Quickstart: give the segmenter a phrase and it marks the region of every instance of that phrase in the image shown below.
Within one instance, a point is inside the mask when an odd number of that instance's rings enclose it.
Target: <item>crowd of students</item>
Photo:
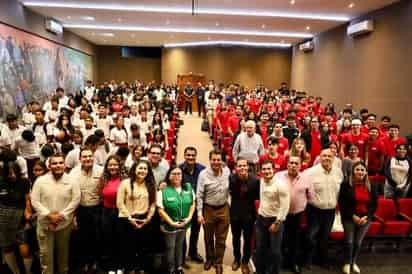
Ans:
[[[210,81],[207,85],[198,84],[194,90],[189,82],[182,92],[177,86],[147,84],[137,81],[132,84],[108,82],[96,89],[89,80],[84,90],[68,96],[61,87],[57,89],[49,101],[28,103],[20,118],[14,113],[7,114],[5,123],[0,124],[0,137],[2,172],[0,183],[0,244],[3,259],[13,273],[31,273],[33,260],[39,255],[42,273],[69,273],[69,258],[73,258],[85,274],[101,269],[109,273],[144,272],[152,273],[158,269],[157,254],[162,254],[166,273],[184,273],[186,251],[193,262],[204,263],[205,270],[215,267],[217,274],[221,274],[226,239],[230,225],[232,231],[234,259],[231,269],[249,273],[249,263],[255,245],[254,259],[257,273],[280,273],[282,254],[285,262],[296,274],[302,272],[301,265],[311,266],[315,258],[323,267],[328,265],[328,238],[335,218],[336,208],[339,204],[345,236],[344,273],[361,272],[357,262],[361,243],[376,209],[379,186],[369,181],[369,176],[385,176],[383,191],[385,198],[411,197],[412,164],[410,146],[388,116],[383,116],[378,124],[376,115],[363,109],[357,114],[349,104],[339,114],[332,103],[323,106],[320,98],[289,90],[285,83],[276,91],[261,86],[251,89],[234,84],[223,86]],[[163,157],[173,146],[169,130],[178,116],[177,96],[190,94],[198,101],[200,116],[204,116],[216,148],[210,152],[208,164],[196,162],[197,148],[188,144],[184,152],[185,161],[176,167],[172,157]],[[205,234],[206,259],[199,255],[197,246],[201,225]],[[303,237],[302,221],[306,215],[307,237]],[[190,239],[186,244],[186,230],[191,227]],[[20,265],[16,259],[18,253],[22,259]],[[191,110],[187,100],[184,108]],[[256,211],[255,201],[260,201]],[[243,236],[243,250],[240,243]]]

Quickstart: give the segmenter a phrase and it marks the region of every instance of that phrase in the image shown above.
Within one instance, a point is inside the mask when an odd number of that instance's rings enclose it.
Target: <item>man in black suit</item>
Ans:
[[[185,113],[186,115],[189,109],[190,113],[191,115],[192,113],[192,100],[194,93],[193,89],[190,82],[187,82],[187,84],[184,90],[185,104]]]

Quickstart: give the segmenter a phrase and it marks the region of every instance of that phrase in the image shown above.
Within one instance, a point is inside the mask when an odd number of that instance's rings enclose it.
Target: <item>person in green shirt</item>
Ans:
[[[158,211],[162,221],[161,229],[164,233],[165,238],[167,266],[169,273],[183,274],[182,263],[183,265],[183,248],[186,231],[190,224],[195,208],[195,198],[193,190],[190,183],[182,183],[182,170],[178,167],[172,167],[169,171],[166,177],[167,186],[158,191],[157,203]]]

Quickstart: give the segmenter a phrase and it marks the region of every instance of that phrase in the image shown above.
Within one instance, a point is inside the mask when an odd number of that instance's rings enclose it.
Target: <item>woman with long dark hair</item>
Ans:
[[[122,267],[127,271],[149,271],[149,248],[153,242],[155,236],[152,229],[152,218],[154,215],[156,207],[156,185],[152,170],[149,162],[144,160],[140,160],[132,166],[129,175],[130,179],[122,181],[117,194],[117,206],[119,210],[121,239],[122,249],[121,247]]]
[[[71,136],[74,132],[74,128],[71,122],[71,120],[69,116],[65,114],[63,114],[58,117],[58,121],[57,121],[55,130],[54,134],[56,141],[62,144],[67,143],[71,140]]]
[[[412,196],[412,191],[411,187],[412,179],[412,160],[408,156],[407,144],[398,144],[395,149],[395,156],[391,157],[386,161],[384,169],[386,180],[384,187],[384,194],[385,198],[393,198],[393,199],[409,197]]]
[[[361,160],[353,164],[350,176],[345,178],[344,182],[342,183],[339,195],[339,205],[345,237],[344,244],[344,261],[343,272],[347,274],[352,270],[356,273],[360,273],[360,269],[356,262],[359,254],[363,238],[368,230],[371,221],[376,210],[378,197],[377,192],[377,188],[375,184],[371,184],[368,179],[368,174],[366,166]]]
[[[122,180],[121,173],[121,161],[118,156],[112,155],[107,160],[105,164],[101,182],[103,204],[102,213],[102,266],[104,271],[116,271],[120,269],[120,257],[117,251],[119,250],[119,245],[118,240],[120,236],[119,230],[118,217],[119,214],[116,202],[118,190]]]
[[[183,274],[182,266],[184,259],[184,243],[186,232],[189,225],[195,209],[195,199],[193,190],[191,184],[183,181],[183,174],[181,168],[177,167],[171,167],[166,177],[167,186],[158,192],[157,201],[158,211],[162,220],[161,230],[163,231],[165,238],[167,267],[168,273]]]
[[[29,251],[29,247],[24,236],[24,227],[31,221],[32,215],[29,192],[30,192],[30,182],[26,179],[22,177],[21,169],[17,162],[11,161],[4,161],[3,164],[2,176],[0,180],[0,246],[3,259],[6,263],[13,274],[18,274],[20,271],[14,253],[14,247],[18,245],[20,254],[22,257],[26,273],[31,273],[32,257]]]

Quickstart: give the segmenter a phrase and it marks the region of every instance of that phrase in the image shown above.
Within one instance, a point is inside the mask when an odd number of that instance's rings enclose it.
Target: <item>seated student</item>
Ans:
[[[384,171],[386,179],[384,187],[384,194],[385,198],[391,198],[395,199],[400,198],[411,197],[412,195],[411,185],[412,179],[412,160],[407,157],[407,146],[404,144],[400,144],[396,146],[396,152],[395,156],[391,157],[387,160],[385,164]]]

